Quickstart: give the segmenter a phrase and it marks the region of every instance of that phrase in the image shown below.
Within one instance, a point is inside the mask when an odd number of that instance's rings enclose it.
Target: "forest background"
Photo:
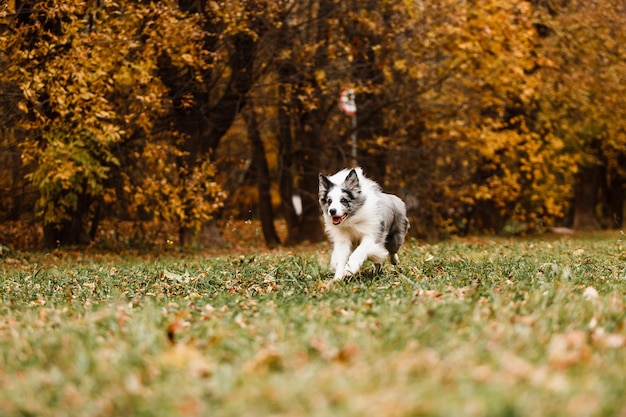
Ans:
[[[126,222],[139,234],[147,224],[176,225],[179,245],[213,245],[218,243],[224,219],[260,219],[265,243],[270,247],[323,240],[317,201],[318,171],[329,173],[354,164],[350,138],[357,134],[357,161],[372,178],[407,201],[414,236],[433,239],[453,234],[482,233],[536,233],[555,225],[585,229],[622,228],[626,171],[626,4],[620,0],[579,1],[575,0],[376,0],[166,0],[162,1],[98,0],[8,0],[0,4],[0,223],[38,226],[42,235],[22,239],[24,246],[90,245],[106,223]],[[356,124],[338,108],[339,94],[347,88],[354,88],[357,108]],[[277,218],[284,219],[285,233],[276,233]],[[11,246],[11,237],[5,233],[0,243]]]

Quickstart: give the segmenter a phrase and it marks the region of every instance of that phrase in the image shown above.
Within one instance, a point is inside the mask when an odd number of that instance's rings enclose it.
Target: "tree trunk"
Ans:
[[[252,145],[252,156],[253,160],[252,164],[256,169],[257,183],[259,198],[259,212],[264,239],[266,244],[269,248],[273,248],[281,244],[274,225],[274,216],[270,191],[271,185],[269,167],[266,157],[265,148],[260,135],[256,117],[253,108],[251,108],[244,114],[247,120],[247,124],[248,136]]]
[[[317,242],[324,239],[319,213],[318,192],[318,176],[320,168],[320,156],[321,136],[324,124],[325,112],[324,108],[328,101],[323,88],[318,85],[314,71],[308,68],[297,67],[292,58],[284,58],[277,63],[280,86],[279,88],[280,102],[278,111],[279,125],[280,157],[280,186],[281,202],[288,229],[287,246],[302,242]],[[334,4],[329,0],[320,0],[318,9],[310,9],[311,20],[317,22],[316,30],[311,32],[311,42],[321,45],[329,39],[328,20],[332,15]],[[319,46],[316,50],[312,68],[324,68],[328,61],[327,49]],[[302,203],[302,213],[298,216],[293,205],[293,199],[297,187]],[[291,48],[293,37],[286,24],[281,39]],[[318,106],[310,106],[310,102],[315,102]]]
[[[179,229],[179,245],[182,247],[187,247],[193,244],[201,245],[204,247],[218,247],[223,245],[223,236],[218,221],[214,219],[212,219],[202,225],[201,231],[196,231],[195,229],[181,226]]]
[[[579,174],[578,183],[575,187],[574,204],[574,221],[573,228],[577,230],[596,230],[600,228],[596,213],[596,209],[598,193],[598,189],[600,182],[600,173],[601,167],[597,165],[581,169]]]
[[[320,118],[319,110],[314,110],[310,112],[306,112],[303,118],[300,135],[302,142],[301,162],[302,169],[301,190],[302,212],[297,233],[297,242],[318,242],[324,240],[324,234],[320,220],[320,209],[318,199],[320,158],[318,148],[321,140],[319,133],[322,129],[322,124]]]
[[[319,176],[321,156],[320,149],[322,145],[322,134],[325,123],[326,114],[325,105],[329,100],[319,83],[313,71],[308,71],[304,75],[299,86],[295,93],[307,98],[308,90],[313,92],[307,100],[318,103],[316,106],[310,106],[302,100],[295,100],[298,107],[296,111],[300,115],[296,135],[300,140],[299,164],[301,177],[300,190],[302,205],[302,212],[297,232],[297,242],[318,242],[324,240],[324,233],[321,225],[318,198]],[[316,45],[328,44],[330,31],[328,23],[335,13],[335,5],[332,0],[320,0],[317,19],[317,26],[314,38]],[[328,64],[329,58],[327,48],[320,47],[315,50],[313,68],[325,68]],[[333,107],[335,102],[333,97]]]
[[[624,201],[626,196],[624,190],[624,182],[617,172],[612,171],[606,180],[606,184],[604,188],[603,221],[604,225],[612,229],[621,229],[623,224],[624,208]]]
[[[43,240],[44,246],[48,249],[53,249],[57,247],[78,245],[83,246],[91,243],[89,223],[91,200],[90,196],[84,195],[78,196],[78,202],[73,212],[69,213],[70,218],[60,222],[44,224],[43,233]],[[95,236],[96,230],[92,229],[91,232]]]
[[[293,73],[293,68],[287,64],[279,65],[278,73],[280,78],[278,92],[279,96],[278,115],[279,166],[278,172],[279,192],[281,200],[281,210],[287,226],[287,234],[285,245],[289,246],[296,243],[296,230],[298,222],[298,215],[295,210],[292,200],[294,195],[294,149],[291,118],[289,108],[291,108],[291,98],[285,86],[289,83],[289,79]]]
[[[254,35],[247,32],[237,32],[228,40],[232,47],[228,56],[229,78],[222,83],[215,83],[210,69],[204,74],[203,83],[199,83],[191,71],[181,71],[173,66],[171,59],[168,55],[164,54],[159,57],[159,76],[168,88],[173,103],[174,113],[173,122],[178,130],[187,136],[181,148],[187,155],[178,162],[187,166],[190,172],[199,163],[214,154],[224,136],[232,126],[236,118],[246,105],[248,94],[255,81],[254,65],[256,58],[258,45],[257,38],[264,30],[263,21],[259,20],[252,24]],[[194,242],[204,245],[219,245],[222,239],[221,234],[216,231],[216,221],[209,221],[199,233],[184,227],[179,230],[179,243],[184,246]],[[207,53],[212,54],[217,46],[211,19],[207,19],[207,36],[204,43]],[[206,13],[205,2],[185,3],[184,8],[192,12]],[[197,105],[189,108],[181,102],[186,96],[192,96]],[[255,10],[258,6],[253,2],[248,5]],[[218,99],[213,98],[219,93]]]

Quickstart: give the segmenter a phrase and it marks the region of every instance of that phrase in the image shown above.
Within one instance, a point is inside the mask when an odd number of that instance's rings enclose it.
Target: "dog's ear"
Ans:
[[[359,192],[360,190],[360,185],[358,175],[355,169],[352,169],[349,173],[344,181],[344,187],[349,190]]]
[[[319,196],[320,200],[323,199],[327,191],[331,188],[333,184],[330,180],[330,179],[321,173],[319,173]]]

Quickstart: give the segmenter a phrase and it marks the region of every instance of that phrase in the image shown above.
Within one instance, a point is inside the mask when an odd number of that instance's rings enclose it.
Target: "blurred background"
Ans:
[[[219,247],[232,223],[255,222],[259,241],[271,247],[324,240],[317,200],[318,175],[358,164],[387,191],[401,196],[409,207],[412,237],[432,240],[467,234],[532,234],[555,230],[621,229],[623,223],[626,162],[626,4],[620,0],[481,0],[222,0],[134,1],[126,0],[8,0],[0,4],[0,244],[23,249],[93,244],[97,240],[135,245],[157,245],[157,231],[167,230],[166,245]],[[353,91],[357,114],[345,114],[338,102],[345,91]]]

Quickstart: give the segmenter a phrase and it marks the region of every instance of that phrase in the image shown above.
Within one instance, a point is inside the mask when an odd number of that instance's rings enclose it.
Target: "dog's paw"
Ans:
[[[332,281],[340,281],[344,279],[346,277],[345,272],[345,268],[342,270],[336,270],[334,273],[334,275]]]
[[[343,274],[343,279],[351,277],[355,275],[359,272],[360,266],[350,265],[352,264],[348,263],[345,268]]]
[[[328,290],[330,289],[338,283],[342,281],[342,278],[333,278],[325,283],[325,289]]]

